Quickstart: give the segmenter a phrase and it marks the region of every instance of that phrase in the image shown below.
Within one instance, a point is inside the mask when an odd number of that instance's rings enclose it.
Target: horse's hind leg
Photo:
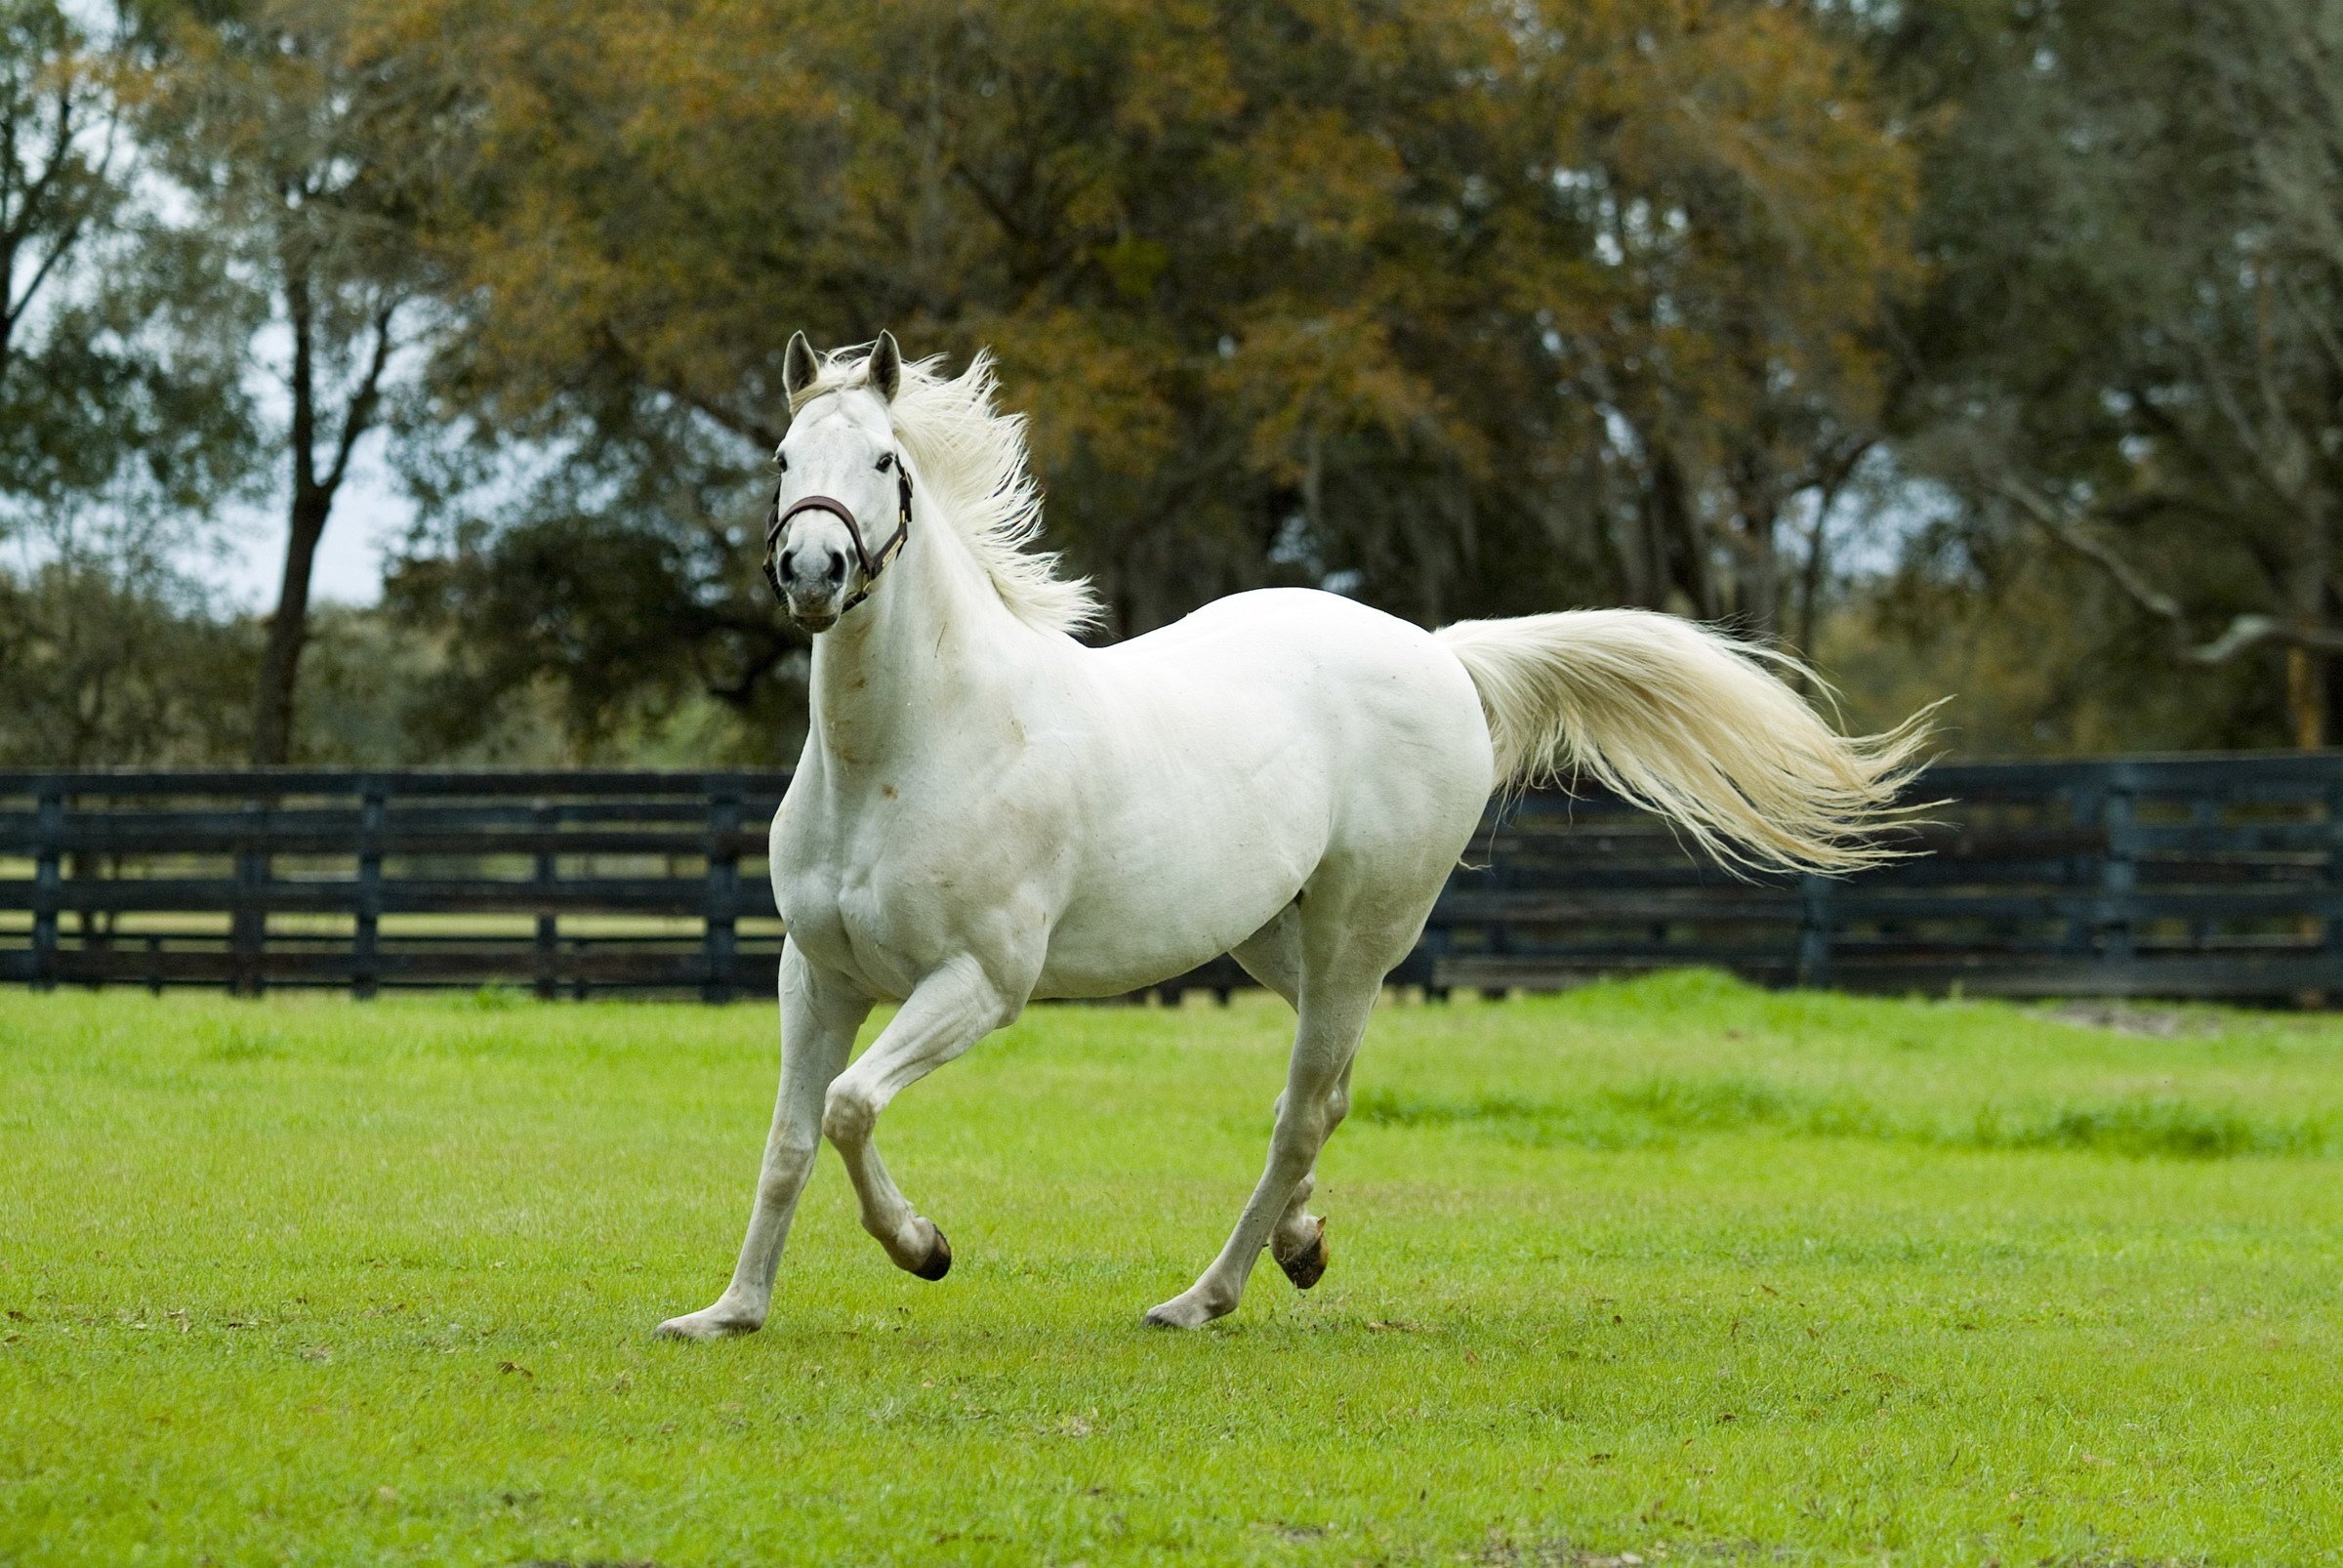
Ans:
[[[1388,967],[1346,954],[1341,962],[1306,964],[1299,1004],[1299,1021],[1286,1088],[1279,1099],[1267,1165],[1229,1240],[1208,1269],[1188,1291],[1149,1311],[1148,1322],[1165,1327],[1193,1327],[1235,1310],[1255,1259],[1287,1217],[1311,1227],[1313,1241],[1321,1241],[1314,1220],[1301,1208],[1310,1173],[1325,1140],[1345,1108],[1347,1073]]]
[[[1321,1280],[1329,1261],[1324,1220],[1306,1210],[1314,1185],[1314,1170],[1304,1174],[1271,1232],[1268,1251],[1297,1289],[1308,1290]],[[1302,974],[1299,905],[1290,904],[1262,929],[1232,950],[1232,955],[1251,976],[1290,1004],[1297,1006]],[[1347,1111],[1349,1068],[1346,1064],[1331,1096],[1329,1135]]]
[[[1315,1189],[1315,1161],[1302,1176],[1284,1212],[1272,1228],[1269,1243],[1270,1255],[1296,1289],[1307,1291],[1321,1280],[1331,1260],[1324,1218],[1309,1212],[1307,1205]],[[1355,1061],[1345,1064],[1327,1099],[1327,1122],[1321,1136],[1321,1146],[1347,1116],[1350,1098],[1350,1073]]]

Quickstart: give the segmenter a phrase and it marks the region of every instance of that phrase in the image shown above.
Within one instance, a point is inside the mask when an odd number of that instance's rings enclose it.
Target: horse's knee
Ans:
[[[1329,1135],[1344,1121],[1349,1113],[1351,1098],[1347,1085],[1338,1084],[1326,1098],[1326,1131]]]
[[[822,1128],[824,1135],[834,1143],[843,1146],[857,1145],[870,1137],[880,1108],[869,1095],[854,1086],[841,1084],[832,1086],[826,1096]]]
[[[770,1151],[760,1179],[760,1195],[768,1202],[785,1202],[794,1197],[802,1187],[814,1162],[818,1145],[811,1140],[801,1142],[794,1141],[781,1144]]]
[[[1272,1154],[1302,1158],[1305,1168],[1332,1130],[1327,1104],[1321,1101],[1313,1104],[1288,1105],[1279,1117],[1272,1140]]]

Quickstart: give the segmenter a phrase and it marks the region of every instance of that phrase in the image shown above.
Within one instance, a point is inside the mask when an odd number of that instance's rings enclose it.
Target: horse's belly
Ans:
[[[1182,974],[1223,954],[1258,930],[1292,898],[1270,901],[1258,917],[1223,915],[1217,922],[1193,910],[1175,913],[1161,906],[1098,911],[1098,917],[1064,921],[1054,929],[1034,995],[1039,999],[1100,997],[1127,994]]]
[[[1038,994],[1058,998],[1124,994],[1180,974],[1217,957],[1256,932],[1288,905],[1307,881],[1326,851],[1322,834],[1305,829],[1293,817],[1262,810],[1212,821],[1188,822],[1168,808],[1146,824],[1152,831],[1120,841],[1079,883],[1052,928]]]

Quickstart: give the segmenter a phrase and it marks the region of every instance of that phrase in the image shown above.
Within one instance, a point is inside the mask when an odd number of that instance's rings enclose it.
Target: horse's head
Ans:
[[[890,333],[883,333],[863,363],[863,375],[816,390],[823,368],[802,333],[793,336],[784,358],[784,384],[796,412],[775,456],[779,476],[766,538],[765,574],[792,620],[810,633],[823,633],[866,597],[908,535],[913,486],[887,410],[902,379],[900,351]]]

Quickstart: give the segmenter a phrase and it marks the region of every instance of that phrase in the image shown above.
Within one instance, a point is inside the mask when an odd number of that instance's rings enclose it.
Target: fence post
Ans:
[[[1802,988],[1820,987],[1828,983],[1833,932],[1832,879],[1813,872],[1801,876],[1802,913],[1795,970],[1795,984]]]
[[[2218,831],[2222,823],[2223,802],[2217,794],[2212,793],[2208,792],[2198,796],[2190,802],[2190,820],[2193,826]],[[2191,920],[2188,925],[2190,951],[2202,954],[2207,948],[2211,932],[2211,924],[2201,918]]]
[[[2132,903],[2138,876],[2128,833],[2132,820],[2133,796],[2128,788],[2110,788],[2101,806],[2103,851],[2099,869],[2100,905],[2097,919],[2104,934],[2104,957],[2111,963],[2128,964],[2134,956]]]
[[[2324,882],[2330,911],[2322,918],[2321,950],[2329,982],[2322,986],[2323,1005],[2332,1006],[2343,996],[2343,919],[2333,912],[2333,901],[2343,896],[2343,778],[2328,784],[2324,797],[2325,835],[2327,854]]]
[[[557,882],[557,855],[549,848],[541,847],[535,859],[535,886],[547,902],[540,906],[535,928],[535,993],[540,999],[550,1001],[557,998],[559,981],[559,955],[557,915],[550,906],[550,896]],[[548,801],[535,802],[534,820],[540,833],[552,834],[559,825],[559,808]],[[584,980],[580,978],[580,1000],[584,999]]]
[[[378,991],[379,922],[383,904],[381,839],[387,823],[387,794],[382,784],[369,779],[362,790],[360,819],[357,902],[353,941],[352,991],[357,1000],[372,1000]]]
[[[261,970],[266,932],[266,913],[260,902],[261,889],[268,875],[268,855],[262,849],[267,806],[258,799],[244,803],[245,840],[235,855],[234,907],[231,916],[231,995],[259,996],[264,988]]]
[[[2100,881],[2104,863],[2102,856],[2085,854],[2070,871],[2067,885],[2076,887],[2073,906],[2076,911],[2068,918],[2064,944],[2069,955],[2088,956],[2096,952],[2096,900],[2086,909],[2080,887]],[[2073,826],[2077,830],[2100,828],[2102,793],[2093,785],[2076,785],[2063,792],[2068,803]]]
[[[34,985],[41,991],[53,990],[57,981],[59,934],[59,906],[62,887],[61,864],[64,800],[63,791],[52,788],[39,793],[36,819],[36,869],[33,910]]]
[[[729,1001],[733,994],[733,971],[737,950],[736,921],[738,883],[738,857],[732,840],[741,825],[742,804],[738,793],[724,792],[711,797],[707,852],[703,999],[711,1004]]]

